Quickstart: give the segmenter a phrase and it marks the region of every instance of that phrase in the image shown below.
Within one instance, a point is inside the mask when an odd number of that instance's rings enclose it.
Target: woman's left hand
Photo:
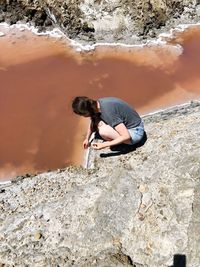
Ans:
[[[103,143],[94,143],[92,144],[92,148],[97,149],[95,150],[100,150],[109,146],[106,145],[106,142]]]

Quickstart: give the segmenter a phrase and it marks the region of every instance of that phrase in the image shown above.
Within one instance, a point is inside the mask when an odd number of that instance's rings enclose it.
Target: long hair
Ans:
[[[98,124],[100,120],[100,113],[98,112],[97,105],[97,101],[89,98],[85,96],[77,96],[79,97],[75,97],[72,102],[72,108],[74,112],[75,113],[82,116],[89,116],[91,119],[91,130],[93,131],[97,131],[98,129]]]

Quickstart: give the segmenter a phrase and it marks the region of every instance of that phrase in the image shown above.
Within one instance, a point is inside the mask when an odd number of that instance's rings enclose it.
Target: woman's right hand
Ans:
[[[85,139],[83,142],[83,148],[86,149],[89,147],[89,143],[88,139]]]

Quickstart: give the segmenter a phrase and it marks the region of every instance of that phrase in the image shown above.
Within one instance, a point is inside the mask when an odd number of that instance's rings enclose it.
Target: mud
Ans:
[[[39,37],[25,31],[12,31],[1,37],[0,42],[0,122],[0,157],[0,179],[10,178],[28,172],[39,172],[50,169],[62,168],[70,164],[80,164],[83,160],[83,152],[81,145],[88,120],[80,120],[80,117],[73,115],[70,106],[72,98],[77,95],[87,95],[93,98],[113,95],[122,98],[131,104],[142,114],[193,99],[200,99],[199,58],[200,28],[194,28],[176,36],[171,42],[172,44],[164,46],[150,46],[133,48],[107,47],[99,47],[92,51],[85,53],[77,53],[63,40],[57,40],[46,37]],[[181,43],[183,49],[173,45]]]

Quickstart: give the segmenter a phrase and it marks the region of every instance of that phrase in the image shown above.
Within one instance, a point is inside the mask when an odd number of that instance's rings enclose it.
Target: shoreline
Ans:
[[[162,40],[168,37],[171,41],[173,39],[175,34],[178,33],[182,33],[186,30],[191,28],[200,27],[200,21],[195,24],[180,24],[174,28],[172,28],[168,31],[159,34],[158,36],[159,37],[152,40],[150,39],[145,42],[146,43],[134,44],[128,44],[119,42],[115,43],[116,42],[107,43],[109,42],[96,43],[89,45],[81,44],[81,42],[68,38],[59,28],[55,28],[52,30],[48,30],[44,32],[39,32],[37,27],[33,26],[28,23],[19,23],[12,25],[7,24],[9,23],[4,22],[0,23],[0,28],[2,25],[6,29],[17,29],[20,31],[27,30],[38,36],[45,36],[60,39],[65,39],[63,40],[69,42],[69,45],[73,47],[76,52],[85,52],[93,50],[97,47],[106,46],[116,47],[137,48],[141,48],[145,47],[154,46],[166,45],[182,47],[180,44],[175,44],[177,45],[167,43],[170,40]],[[0,31],[1,34],[0,37],[6,37],[6,34]]]

